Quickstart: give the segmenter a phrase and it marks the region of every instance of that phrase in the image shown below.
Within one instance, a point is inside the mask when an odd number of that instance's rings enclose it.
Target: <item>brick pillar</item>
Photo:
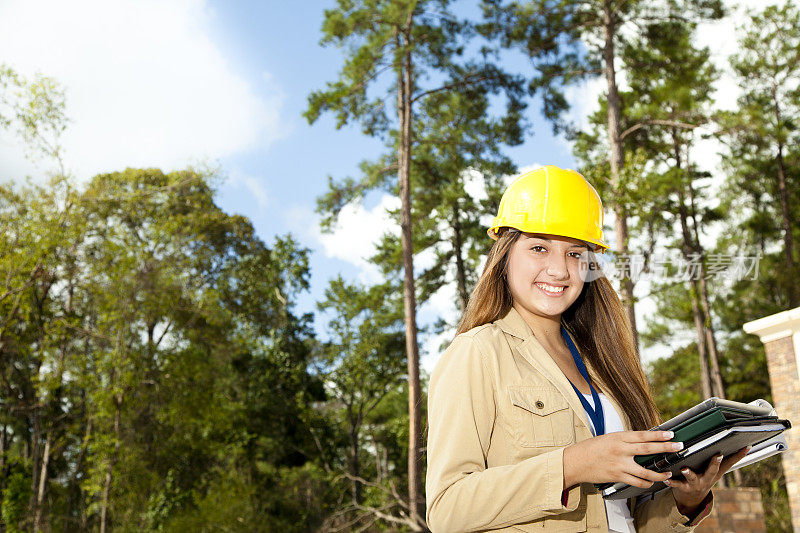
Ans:
[[[715,487],[713,491],[714,497],[714,503],[711,513],[695,528],[695,533],[766,533],[766,527],[760,491],[758,488],[747,487],[733,488],[721,488]]]
[[[784,433],[787,441],[788,449],[782,453],[782,463],[786,481],[794,533],[800,533],[800,307],[743,324],[743,328],[746,332],[758,335],[764,344],[770,379],[773,402],[779,416],[792,422],[793,427]]]

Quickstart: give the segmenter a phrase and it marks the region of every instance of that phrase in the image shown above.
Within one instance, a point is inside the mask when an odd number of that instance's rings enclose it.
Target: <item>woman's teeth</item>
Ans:
[[[547,292],[553,294],[558,294],[564,291],[566,287],[562,286],[561,287],[557,287],[542,283],[535,283],[538,287]]]

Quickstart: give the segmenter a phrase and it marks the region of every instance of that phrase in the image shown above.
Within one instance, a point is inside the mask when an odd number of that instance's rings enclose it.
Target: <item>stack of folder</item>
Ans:
[[[670,452],[635,456],[633,460],[647,469],[659,472],[672,471],[672,479],[685,480],[680,472],[681,468],[688,467],[697,472],[703,472],[713,456],[719,453],[728,456],[747,446],[753,446],[748,454],[733,466],[731,470],[748,465],[785,450],[787,446],[783,432],[791,427],[790,421],[778,418],[777,413],[767,401],[760,399],[748,404],[712,397],[651,430],[666,430],[675,432],[672,441],[684,443],[684,448],[678,452]],[[604,499],[615,500],[656,492],[668,488],[663,482],[657,482],[647,489],[635,487],[625,483],[606,483],[596,484],[597,488],[602,491]]]

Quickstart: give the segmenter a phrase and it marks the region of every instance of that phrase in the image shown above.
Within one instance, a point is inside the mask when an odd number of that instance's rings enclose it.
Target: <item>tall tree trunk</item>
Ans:
[[[698,351],[700,357],[702,390],[704,399],[710,398],[713,394],[713,387],[709,370],[707,350],[707,339],[705,331],[705,317],[701,309],[699,294],[699,283],[694,277],[693,269],[689,269],[690,295],[694,321],[696,330]],[[695,251],[694,242],[688,223],[689,217],[684,194],[684,183],[679,183],[677,188],[678,200],[678,212],[683,241],[681,248],[685,260],[689,265],[697,258],[692,257]],[[682,161],[680,153],[680,142],[677,132],[673,127],[672,138],[676,169],[682,171]]]
[[[454,233],[453,244],[456,266],[456,277],[458,293],[462,312],[465,310],[468,302],[469,294],[466,285],[466,277],[464,263],[462,255],[463,241],[460,217],[460,212],[457,201],[453,205],[453,225]]]
[[[51,447],[52,431],[47,433],[41,466],[41,472],[40,474],[34,521],[34,532],[37,533],[41,531],[42,511],[48,476],[47,473],[49,463]]]
[[[604,25],[604,47],[603,51],[604,69],[607,85],[608,96],[607,109],[608,134],[610,150],[611,188],[615,192],[621,190],[620,173],[623,163],[623,150],[620,138],[620,104],[614,66],[615,52],[614,40],[616,32],[616,22],[611,0],[606,0],[603,5]],[[628,240],[629,236],[626,207],[623,202],[614,202],[616,245],[616,252],[623,258],[628,256]],[[639,354],[638,332],[636,324],[633,290],[634,284],[627,273],[623,273],[621,281],[621,300],[627,311],[633,335],[635,348]]]
[[[33,411],[34,420],[32,425],[31,450],[32,465],[31,478],[31,489],[29,501],[29,508],[31,515],[35,515],[36,503],[36,497],[38,485],[38,479],[40,464],[40,452],[41,426],[39,410],[36,407]]]
[[[793,253],[793,240],[789,210],[784,158],[783,157],[783,144],[779,142],[776,160],[778,171],[778,179],[780,199],[782,215],[782,224],[784,232],[784,236],[785,254],[788,262],[793,268],[795,264]],[[791,304],[796,306],[796,303]]]
[[[712,322],[706,278],[705,259],[705,253],[699,238],[699,223],[697,217],[694,191],[691,178],[686,183],[689,194],[691,211],[689,215],[692,222],[694,238],[693,248],[700,261],[700,273],[698,286],[699,290],[698,294],[703,314],[704,331],[711,368],[711,377],[714,395],[720,398],[727,398],[720,369],[717,345]],[[687,154],[687,174],[691,170]]]
[[[699,304],[699,293],[697,280],[691,278],[691,269],[689,282],[690,284],[690,295],[693,317],[696,330],[698,351],[701,369],[701,380],[703,399],[709,398],[713,396],[713,388],[709,369],[707,352],[704,317]],[[691,238],[688,227],[683,194],[682,190],[679,190],[679,216],[684,242],[681,248],[685,260],[689,265],[693,260],[691,242]]]
[[[104,484],[101,513],[100,533],[106,533],[107,529],[108,506],[113,479],[113,468],[118,457],[121,444],[121,406],[122,400],[121,395],[117,394],[115,400],[115,417],[114,421],[115,441],[113,451],[108,463]]]
[[[701,268],[700,276],[698,282],[699,294],[698,294],[703,314],[704,333],[708,350],[708,355],[711,365],[711,378],[714,389],[714,395],[720,398],[726,398],[725,388],[722,380],[716,341],[713,326],[711,321],[711,317],[707,286],[705,278],[704,257],[704,253],[702,249],[696,250],[699,257]]]
[[[704,251],[700,242],[699,233],[700,225],[698,221],[694,190],[691,179],[687,181],[690,201],[690,213],[694,234],[695,248],[700,258],[700,265],[701,269],[699,283],[699,292],[701,305],[704,315],[706,341],[708,348],[711,365],[710,378],[715,390],[714,395],[720,398],[726,398],[726,393],[721,374],[717,346],[711,316],[706,279],[705,260]],[[742,472],[738,469],[733,471],[735,486],[743,486]],[[689,146],[687,145],[687,152],[686,162],[687,172],[691,172],[691,166],[689,158]],[[723,476],[720,481],[722,487],[728,487],[727,477]]]
[[[778,181],[782,218],[782,227],[784,235],[784,245],[787,264],[794,273],[796,268],[793,251],[793,240],[787,190],[785,166],[783,155],[783,141],[779,135],[778,142],[778,147],[776,159],[778,174]],[[776,127],[779,128],[782,120],[780,106],[777,97],[777,87],[773,85],[772,90],[773,106],[776,123]],[[800,298],[797,288],[793,286],[789,290],[790,305],[792,308],[798,306]]]
[[[357,506],[361,504],[361,483],[356,478],[361,478],[360,467],[360,460],[359,453],[360,449],[359,442],[359,436],[361,423],[363,416],[360,412],[355,418],[349,414],[348,418],[350,419],[350,467],[353,478],[351,480],[351,493],[353,504]]]
[[[51,422],[49,431],[47,433],[44,450],[42,456],[40,473],[38,483],[38,491],[36,497],[36,502],[34,518],[34,532],[37,533],[42,530],[42,514],[44,502],[44,497],[46,492],[48,480],[48,469],[51,453],[51,446],[54,434],[58,429],[55,423]],[[61,393],[63,377],[64,360],[66,356],[66,338],[63,338],[60,348],[58,360],[56,364],[57,385],[53,393],[53,397],[50,403],[53,407],[53,412],[56,412],[61,404]],[[67,313],[71,313],[71,308],[68,303],[67,309]]]
[[[5,469],[5,453],[7,433],[7,427],[4,422],[2,426],[2,430],[0,433],[0,480],[5,479],[4,467]],[[0,491],[4,488],[4,484],[0,484]]]
[[[401,199],[401,236],[404,276],[404,306],[406,349],[408,374],[409,430],[408,475],[408,489],[409,507],[412,520],[420,525],[424,524],[424,508],[422,498],[422,486],[420,474],[422,441],[421,426],[421,390],[419,374],[419,355],[417,337],[415,284],[413,266],[413,249],[410,188],[411,126],[412,64],[410,51],[406,51],[403,55],[401,67],[398,73],[398,112],[399,124],[398,169],[399,191]],[[409,15],[403,34],[402,44],[407,46],[410,41],[410,32],[412,11]],[[401,41],[398,35],[397,44]]]
[[[92,430],[92,422],[91,418],[87,417],[86,428],[80,450],[75,461],[74,470],[69,482],[69,495],[70,509],[79,509],[81,530],[87,530],[88,516],[84,503],[81,497],[81,490],[78,478],[83,469],[83,464],[88,448]],[[82,413],[85,418],[85,406]]]
[[[703,322],[697,299],[697,287],[695,281],[690,281],[691,304],[698,342],[698,351],[701,370],[701,384],[703,399],[707,399],[713,396],[708,361],[703,333]]]

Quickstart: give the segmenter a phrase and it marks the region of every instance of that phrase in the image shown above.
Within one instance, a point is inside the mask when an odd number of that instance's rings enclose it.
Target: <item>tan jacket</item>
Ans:
[[[608,531],[604,501],[600,492],[589,482],[570,487],[566,506],[562,505],[564,446],[592,437],[585,411],[567,378],[537,340],[519,313],[513,308],[505,317],[457,336],[441,357],[432,374],[429,386],[426,491],[428,524],[433,532],[486,530],[567,532]],[[689,519],[679,512],[671,491],[667,490],[643,501],[632,512],[637,533],[688,532],[695,528],[683,526]],[[623,409],[609,396],[611,402],[622,418],[625,429],[630,429],[630,423]],[[589,367],[590,378],[603,386]]]

